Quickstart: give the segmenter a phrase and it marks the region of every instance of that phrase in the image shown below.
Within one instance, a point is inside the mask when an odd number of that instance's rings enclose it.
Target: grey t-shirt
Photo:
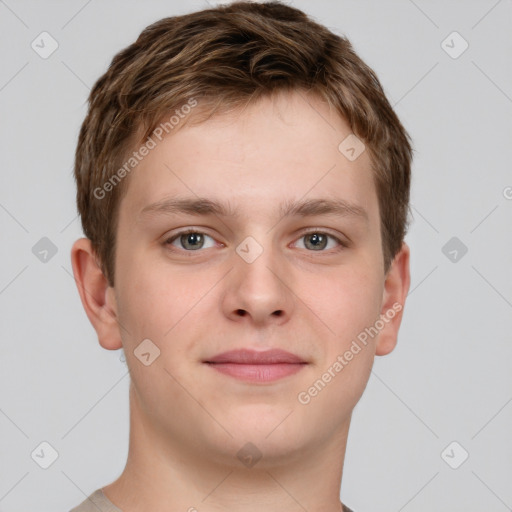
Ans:
[[[122,510],[117,507],[106,497],[101,488],[97,490],[79,505],[71,510],[70,512],[122,512]]]
[[[98,489],[79,505],[71,510],[70,512],[122,512],[122,510],[115,506],[105,495],[102,491],[102,489]],[[344,505],[343,506],[343,512],[354,512]]]

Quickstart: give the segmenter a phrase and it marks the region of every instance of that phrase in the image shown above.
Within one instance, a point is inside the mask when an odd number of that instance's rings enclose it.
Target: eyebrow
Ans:
[[[215,215],[221,217],[230,217],[237,218],[241,213],[234,209],[229,202],[220,202],[200,197],[193,198],[173,197],[164,199],[148,205],[142,209],[139,215],[140,218],[160,214],[186,214],[199,216],[204,215]],[[368,214],[364,208],[359,205],[340,199],[323,199],[290,200],[281,204],[279,210],[280,217],[332,215],[334,216],[359,218],[368,222]]]

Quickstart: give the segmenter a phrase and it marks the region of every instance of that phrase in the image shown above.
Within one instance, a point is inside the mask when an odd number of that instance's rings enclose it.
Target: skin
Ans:
[[[84,308],[105,350],[124,348],[130,373],[130,447],[125,469],[117,480],[104,488],[105,495],[124,512],[183,510],[214,511],[339,511],[342,471],[352,411],[366,387],[375,355],[386,355],[395,348],[403,310],[399,311],[307,405],[298,402],[298,393],[308,390],[351,345],[358,335],[397,304],[403,306],[409,287],[409,247],[404,243],[388,272],[384,273],[378,202],[367,150],[351,162],[337,148],[351,130],[346,121],[315,96],[296,92],[264,98],[240,111],[218,115],[198,125],[186,125],[164,138],[132,172],[126,196],[121,200],[117,240],[115,286],[110,288],[95,260],[89,239],[77,239],[72,249],[73,270]],[[209,357],[234,348],[281,348],[300,356],[308,363],[296,374],[271,383],[247,383],[222,374],[202,362]],[[163,213],[142,215],[141,209],[165,198],[178,196],[226,201],[240,213],[235,217]],[[368,218],[329,215],[281,217],[276,207],[285,200],[339,198],[364,208]],[[143,339],[151,339],[161,355],[146,367],[133,353]],[[235,251],[247,236],[253,237],[264,251],[250,264]],[[250,441],[263,456],[253,467],[244,466],[236,453]],[[204,234],[204,244],[192,241],[193,250],[179,237],[166,244],[180,229],[190,227]],[[346,243],[346,248],[330,238],[327,246],[315,250],[304,231],[329,234]]]

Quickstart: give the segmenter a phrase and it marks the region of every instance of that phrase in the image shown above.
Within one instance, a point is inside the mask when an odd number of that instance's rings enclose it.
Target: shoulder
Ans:
[[[98,489],[88,497],[80,504],[76,507],[70,510],[70,512],[123,512],[119,508],[114,505],[104,494],[101,489],[102,488]]]

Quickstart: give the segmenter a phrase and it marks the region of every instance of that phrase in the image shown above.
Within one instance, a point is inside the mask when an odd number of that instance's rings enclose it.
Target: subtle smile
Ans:
[[[288,352],[278,349],[272,349],[263,352],[245,349],[240,349],[222,353],[203,362],[214,369],[222,373],[238,379],[253,382],[259,382],[263,383],[270,382],[292,375],[300,371],[308,363],[297,356]]]

